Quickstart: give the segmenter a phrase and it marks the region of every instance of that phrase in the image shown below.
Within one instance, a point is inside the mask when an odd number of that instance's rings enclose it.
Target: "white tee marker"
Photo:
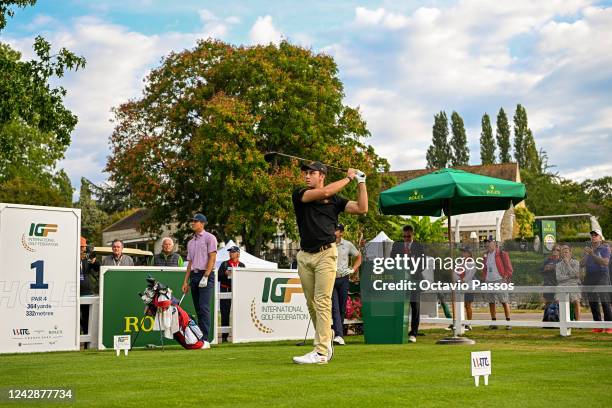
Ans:
[[[479,380],[481,375],[484,376],[484,384],[488,386],[488,379],[491,374],[491,369],[492,365],[491,358],[491,351],[482,351],[480,352],[471,352],[471,374],[474,378],[475,386],[479,387]]]
[[[121,350],[124,350],[125,355],[127,356],[131,346],[131,336],[129,335],[115,335],[114,338],[114,348],[116,352],[116,355],[119,356],[121,352]]]

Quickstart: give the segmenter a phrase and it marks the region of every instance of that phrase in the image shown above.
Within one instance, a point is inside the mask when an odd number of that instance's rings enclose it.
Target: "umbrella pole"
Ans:
[[[443,338],[437,341],[437,344],[453,344],[457,345],[462,344],[467,344],[471,345],[476,342],[466,337],[460,337],[456,335],[458,329],[457,326],[456,317],[455,290],[452,288],[451,295],[451,300],[453,320],[453,336]],[[446,200],[445,212],[447,216],[448,238],[451,259],[453,259],[453,266],[454,264],[454,249],[452,240],[451,223],[452,213],[450,200]],[[454,279],[455,273],[453,269],[451,272],[451,283]]]

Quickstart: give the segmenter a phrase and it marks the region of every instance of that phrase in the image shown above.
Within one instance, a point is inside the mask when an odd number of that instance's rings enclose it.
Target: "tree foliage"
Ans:
[[[524,108],[521,104],[517,104],[516,110],[513,118],[514,122],[514,157],[520,168],[526,168],[525,149],[525,139],[529,130],[526,110]]]
[[[450,143],[452,149],[451,158],[451,166],[461,166],[469,164],[469,151],[464,123],[462,118],[457,112],[453,111],[451,118],[451,123],[452,137]]]
[[[81,235],[85,237],[88,241],[88,243],[98,245],[102,244],[102,232],[103,228],[109,225],[109,217],[107,213],[100,209],[97,203],[92,196],[92,183],[85,178],[81,178],[81,184],[79,200],[76,204],[76,207],[81,209]]]
[[[23,8],[29,5],[32,6],[36,3],[37,0],[0,0],[0,31],[5,28],[7,21],[7,17],[14,17],[14,7]]]
[[[421,243],[436,243],[447,242],[448,238],[447,239],[446,217],[441,217],[434,221],[432,221],[430,217],[426,216],[421,217],[417,216],[413,216],[402,225],[408,224],[413,226],[414,230],[414,240]],[[401,241],[403,238],[401,236],[395,237],[397,241]]]
[[[434,116],[434,124],[432,130],[432,143],[428,149],[426,154],[427,164],[427,168],[444,168],[450,163],[451,157],[451,151],[448,142],[448,138],[449,132],[447,114],[443,111],[440,112]]]
[[[535,221],[535,217],[533,213],[529,209],[525,207],[515,207],[514,210],[515,218],[518,229],[518,236],[525,238],[531,238],[534,234],[533,229],[533,225]]]
[[[495,163],[495,141],[493,137],[492,129],[489,115],[485,113],[482,118],[481,123],[480,151],[481,162],[483,165]]]
[[[0,43],[0,126],[0,186],[3,201],[28,204],[63,205],[71,202],[72,188],[64,172],[56,168],[56,163],[64,157],[64,153],[70,143],[70,135],[77,122],[77,118],[62,103],[67,91],[61,87],[54,88],[50,84],[51,80],[62,77],[66,70],[77,70],[84,67],[85,60],[64,48],[55,53],[51,52],[51,44],[38,35],[33,46],[38,59],[23,61],[20,53],[14,50],[6,44]],[[12,16],[13,11],[11,6],[23,7],[36,1],[2,1],[0,5],[0,30],[6,23],[6,16]],[[23,183],[23,190],[17,187]]]
[[[510,148],[510,129],[507,116],[503,108],[500,108],[497,116],[496,129],[496,134],[497,146],[499,150],[499,157],[500,163],[508,163],[511,161]]]
[[[342,166],[359,168],[367,172],[372,211],[360,220],[363,225],[376,224],[375,201],[380,190],[393,184],[391,179],[378,173],[388,171],[388,162],[376,155],[372,147],[361,142],[369,133],[359,111],[342,103],[343,89],[334,59],[285,42],[277,46],[236,47],[219,41],[199,41],[194,49],[168,55],[148,76],[142,97],[123,104],[114,110],[116,127],[110,141],[112,151],[106,166],[115,189],[131,192],[138,203],[153,212],[144,228],[154,230],[176,218],[185,230],[193,212],[201,211],[207,215],[210,229],[223,241],[240,235],[248,250],[259,254],[264,244],[280,231],[296,237],[295,221],[290,197],[293,189],[302,184],[298,162],[278,157],[270,164],[263,159],[266,152],[276,151]],[[356,186],[352,185],[342,193],[355,198]],[[328,175],[328,182],[344,176],[333,172]]]

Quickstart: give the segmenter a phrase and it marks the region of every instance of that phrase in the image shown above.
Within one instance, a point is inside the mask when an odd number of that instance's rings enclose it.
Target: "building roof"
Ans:
[[[510,181],[521,182],[519,168],[517,163],[502,163],[500,164],[461,166],[454,167],[454,168],[468,172],[481,175],[498,178]],[[419,169],[413,170],[391,171],[389,173],[397,178],[399,183],[401,183],[419,177],[437,170],[435,167],[434,169]]]
[[[138,209],[125,217],[112,224],[108,227],[103,230],[103,232],[108,232],[133,229],[137,230],[142,222],[151,216],[151,211],[146,209]]]

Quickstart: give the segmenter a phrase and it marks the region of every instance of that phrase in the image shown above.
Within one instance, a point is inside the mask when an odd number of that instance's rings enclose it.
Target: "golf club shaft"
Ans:
[[[267,153],[269,155],[275,155],[282,156],[302,161],[306,162],[310,162],[314,161],[304,158],[292,155],[282,153],[274,151]],[[348,169],[335,166],[327,164],[324,163],[326,167],[333,168],[339,170],[345,173]]]
[[[185,296],[185,293],[183,293],[182,297],[181,297],[178,305],[180,306]]]
[[[308,323],[307,328],[304,339],[303,341],[297,344],[297,345],[301,346],[306,344],[307,335],[309,330],[310,322],[311,324],[311,320],[310,317]]]

